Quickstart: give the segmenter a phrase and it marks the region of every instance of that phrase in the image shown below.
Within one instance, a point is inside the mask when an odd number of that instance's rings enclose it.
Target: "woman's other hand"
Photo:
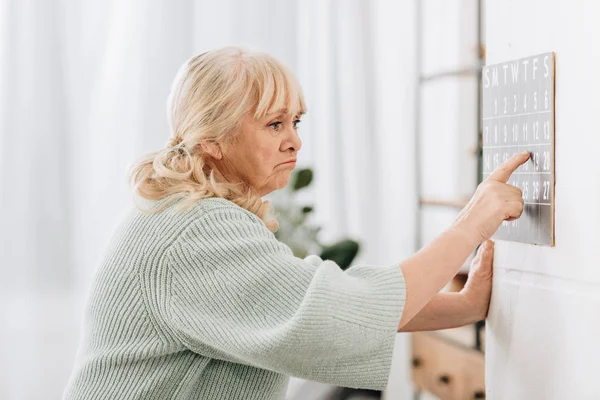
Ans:
[[[492,287],[494,248],[494,241],[488,240],[481,246],[471,264],[466,284],[461,292],[465,297],[477,321],[485,319],[488,312]]]
[[[519,218],[523,211],[524,203],[521,190],[517,187],[507,184],[508,179],[517,168],[528,160],[530,156],[530,152],[523,152],[512,157],[501,165],[486,179],[479,185],[474,195],[466,206],[461,212],[454,223],[454,227],[465,232],[470,235],[476,235],[475,239],[480,243],[490,238],[496,231],[504,220],[509,221]]]

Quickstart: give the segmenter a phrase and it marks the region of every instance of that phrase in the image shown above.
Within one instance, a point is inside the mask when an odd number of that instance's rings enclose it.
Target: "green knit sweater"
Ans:
[[[398,265],[384,267],[357,265],[343,271],[333,262],[310,256],[305,259],[295,257],[287,246],[278,241],[257,216],[227,200],[214,198],[201,200],[185,211],[178,211],[172,205],[155,215],[133,210],[119,228],[95,276],[85,312],[81,342],[73,372],[64,395],[64,399],[245,399],[284,399],[290,375],[348,387],[383,389],[387,384],[396,332],[406,295],[404,278]]]

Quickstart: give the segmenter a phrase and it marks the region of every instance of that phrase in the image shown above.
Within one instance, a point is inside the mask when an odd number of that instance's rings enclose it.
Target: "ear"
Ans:
[[[200,145],[201,145],[203,151],[208,154],[213,158],[217,160],[221,159],[223,155],[220,147],[218,143],[210,141],[201,141]]]

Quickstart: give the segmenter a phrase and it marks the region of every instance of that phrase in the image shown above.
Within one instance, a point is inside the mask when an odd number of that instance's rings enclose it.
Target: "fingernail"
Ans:
[[[530,152],[529,151],[526,151],[522,152],[522,154],[523,156],[528,155],[530,155]]]
[[[488,250],[492,248],[492,242],[488,240],[484,244],[484,249]]]

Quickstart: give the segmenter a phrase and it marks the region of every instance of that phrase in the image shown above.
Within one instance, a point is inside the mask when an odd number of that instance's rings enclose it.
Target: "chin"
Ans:
[[[279,174],[262,186],[260,192],[262,192],[261,197],[265,195],[274,191],[283,189],[287,187],[290,181],[291,177],[291,170],[284,174]]]
[[[280,181],[268,188],[268,193],[279,190],[285,189],[287,186],[289,182],[289,179],[288,179],[284,181]]]
[[[288,186],[288,185],[290,181],[290,177],[288,176],[282,183],[281,181],[281,186],[280,184],[279,189],[283,189]]]
[[[282,183],[281,183],[277,185],[278,186],[272,188],[271,191],[281,190],[286,188],[289,181],[287,181]]]

